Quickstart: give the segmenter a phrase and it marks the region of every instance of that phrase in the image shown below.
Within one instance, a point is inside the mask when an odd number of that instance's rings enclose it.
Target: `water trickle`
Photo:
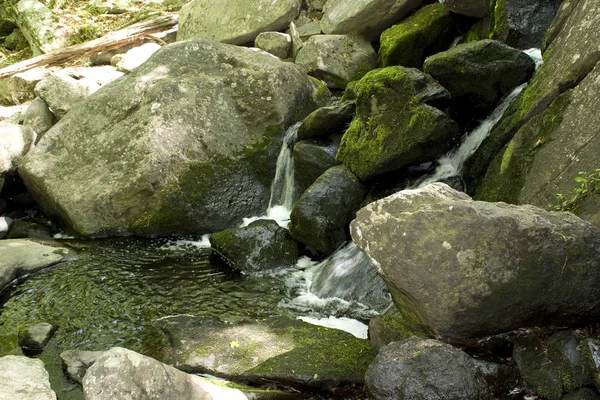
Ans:
[[[290,127],[286,133],[283,140],[283,144],[277,160],[276,174],[271,186],[271,194],[269,204],[269,209],[279,206],[283,206],[289,210],[293,207],[294,201],[294,173],[293,146],[296,142],[298,129],[301,123],[297,123]]]

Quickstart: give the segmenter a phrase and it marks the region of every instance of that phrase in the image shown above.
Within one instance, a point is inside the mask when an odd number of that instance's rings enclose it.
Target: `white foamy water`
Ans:
[[[265,215],[261,216],[256,216],[247,218],[243,218],[243,222],[239,227],[244,227],[257,220],[266,219],[273,220],[277,222],[280,226],[287,229],[290,221],[290,217],[291,211],[284,206],[278,205],[268,209]]]
[[[356,337],[362,339],[368,339],[368,326],[365,324],[355,319],[344,317],[339,318],[331,316],[324,318],[317,318],[301,316],[296,318],[314,325],[341,330],[350,333]]]
[[[206,234],[201,237],[201,239],[199,240],[183,239],[170,241],[163,245],[160,249],[173,251],[191,249],[189,248],[203,249],[211,247],[209,237],[210,239],[210,234]]]

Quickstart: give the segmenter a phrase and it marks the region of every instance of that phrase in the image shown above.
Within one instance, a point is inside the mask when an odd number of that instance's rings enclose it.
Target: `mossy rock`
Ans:
[[[348,384],[362,384],[365,371],[375,355],[367,340],[356,338],[347,332],[313,325],[297,320],[285,317],[274,317],[261,321],[244,323],[232,325],[212,317],[175,316],[161,319],[155,323],[167,336],[171,345],[169,358],[167,362],[188,372],[212,374],[234,380],[262,383],[266,380],[278,382],[285,384],[323,389]]]
[[[347,228],[355,213],[358,209],[367,193],[365,187],[347,167],[341,165],[330,168],[317,179],[302,195],[293,208],[290,218],[289,231],[294,239],[326,255],[330,255],[341,245],[348,240]]]
[[[292,239],[287,230],[281,227],[274,220],[257,220],[246,227],[232,228],[212,234],[210,238],[211,246],[233,268],[243,272],[255,272],[292,266],[296,264],[298,257],[298,250],[296,242]]]
[[[357,85],[356,116],[344,135],[336,158],[345,165],[362,180],[367,180],[379,175],[404,168],[411,165],[433,160],[452,147],[453,141],[458,135],[458,127],[445,113],[427,103],[449,99],[449,93],[430,77],[415,69],[396,66],[370,71]]]
[[[513,356],[523,379],[537,394],[548,400],[558,400],[562,397],[563,389],[561,379],[555,364],[548,358],[544,343],[540,340],[536,338],[527,338],[515,345]]]
[[[502,97],[506,95],[515,87],[528,81],[534,72],[535,64],[531,58],[521,51],[512,48],[498,41],[482,40],[461,45],[426,58],[423,69],[449,91],[452,97],[452,105],[453,115],[460,121],[468,121],[473,117],[477,118],[484,117],[495,107]]]
[[[342,134],[355,115],[355,103],[351,100],[337,105],[322,107],[314,111],[305,118],[298,129],[297,136],[298,140],[302,140],[316,138],[326,138],[336,134]]]
[[[574,331],[567,330],[555,334],[549,337],[546,341],[547,354],[550,359],[556,368],[561,379],[562,385],[565,392],[572,392],[584,386],[588,386],[593,384],[593,378],[592,371],[584,365],[580,344],[582,337]]]
[[[448,48],[454,35],[452,16],[449,9],[439,3],[422,8],[406,19],[383,32],[380,39],[379,60],[379,67],[398,65],[408,67],[421,68],[426,57]]]
[[[369,321],[369,338],[374,349],[378,351],[387,344],[394,342],[401,341],[410,337],[414,336],[425,339],[430,337],[427,331],[422,325],[416,324],[411,320],[404,317],[397,310],[390,313],[376,316]]]

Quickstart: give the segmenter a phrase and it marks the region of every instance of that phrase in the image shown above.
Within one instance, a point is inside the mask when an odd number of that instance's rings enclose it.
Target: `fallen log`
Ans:
[[[114,49],[149,37],[150,34],[166,30],[176,25],[178,21],[178,15],[166,15],[154,19],[135,24],[121,30],[109,33],[103,37],[79,44],[59,49],[52,52],[28,59],[0,69],[0,79],[6,78],[18,73],[24,72],[33,68],[44,66],[50,66],[69,61],[73,59],[97,53]],[[158,38],[153,40],[161,41]]]

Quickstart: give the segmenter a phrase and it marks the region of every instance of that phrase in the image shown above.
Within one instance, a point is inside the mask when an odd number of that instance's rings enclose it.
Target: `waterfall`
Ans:
[[[285,134],[280,152],[277,159],[275,176],[272,182],[269,204],[265,214],[266,215],[243,218],[242,228],[257,220],[262,219],[269,219],[274,220],[282,227],[287,228],[294,203],[295,197],[294,167],[293,154],[293,147],[297,139],[297,132],[302,122],[298,122],[289,128]]]

